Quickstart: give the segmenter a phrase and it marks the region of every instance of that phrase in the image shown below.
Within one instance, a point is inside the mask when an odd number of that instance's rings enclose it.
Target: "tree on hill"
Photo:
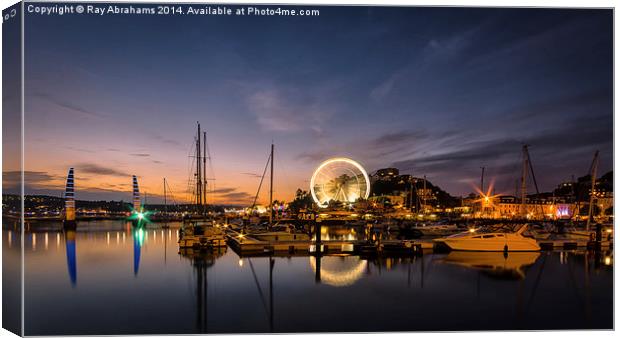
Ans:
[[[296,213],[303,209],[307,210],[310,209],[315,209],[315,204],[311,194],[307,191],[301,189],[297,189],[294,199],[288,205],[289,210]]]

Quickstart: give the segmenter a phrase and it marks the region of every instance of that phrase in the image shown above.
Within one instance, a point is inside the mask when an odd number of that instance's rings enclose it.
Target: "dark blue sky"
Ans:
[[[480,166],[487,166],[488,180],[495,178],[497,193],[512,193],[519,173],[521,144],[528,143],[539,184],[546,190],[565,180],[586,174],[595,150],[601,150],[601,173],[612,169],[613,126],[612,85],[612,10],[330,7],[305,7],[321,9],[320,17],[62,16],[26,15],[26,119],[30,170],[42,175],[32,188],[45,189],[59,186],[68,166],[77,166],[85,189],[104,197],[116,190],[129,190],[125,175],[136,172],[151,191],[158,191],[162,175],[169,177],[178,193],[187,190],[188,153],[197,119],[208,131],[216,180],[213,195],[219,201],[245,202],[253,197],[272,138],[276,144],[276,195],[289,199],[296,187],[306,188],[311,172],[322,160],[334,156],[350,156],[371,171],[391,165],[416,176],[424,175],[454,195],[468,194],[479,180]]]

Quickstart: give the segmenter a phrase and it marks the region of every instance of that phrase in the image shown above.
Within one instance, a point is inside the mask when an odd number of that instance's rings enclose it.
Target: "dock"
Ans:
[[[584,249],[593,249],[599,244],[601,248],[609,248],[613,247],[613,241],[606,240],[599,243],[587,240],[573,239],[553,239],[551,240],[548,239],[544,240],[539,240],[537,241],[542,250],[561,250]]]
[[[426,242],[410,240],[387,240],[375,242],[371,242],[363,240],[354,240],[320,241],[318,248],[315,240],[273,241],[258,240],[250,235],[244,235],[233,230],[227,230],[227,242],[234,251],[245,256],[255,256],[280,254],[293,255],[339,254],[375,254],[379,252],[383,252],[401,255],[417,255],[422,254],[422,250],[432,248],[433,242]]]
[[[431,239],[405,240],[392,239],[377,241],[353,240],[321,241],[318,250],[315,240],[277,241],[269,241],[259,240],[249,235],[242,235],[237,231],[227,230],[227,242],[234,251],[243,256],[281,255],[290,256],[301,256],[334,254],[367,255],[384,254],[396,256],[411,255],[421,255],[425,252],[442,252]],[[543,251],[556,250],[576,250],[597,249],[609,249],[613,247],[613,241],[592,242],[587,240],[571,239],[542,239],[537,241]]]

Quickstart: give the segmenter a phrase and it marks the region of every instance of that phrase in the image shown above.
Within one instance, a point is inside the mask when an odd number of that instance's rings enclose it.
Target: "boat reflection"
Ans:
[[[66,255],[68,271],[69,276],[72,287],[75,287],[77,283],[77,269],[76,246],[76,231],[67,229],[64,231]]]
[[[507,253],[499,252],[482,252],[460,251],[452,251],[446,257],[442,259],[442,262],[461,266],[478,270],[492,277],[503,279],[525,279],[525,269],[534,264],[540,255],[540,252],[511,252]]]
[[[178,253],[184,258],[189,259],[195,273],[194,275],[196,280],[196,328],[199,333],[208,333],[208,303],[207,298],[208,292],[208,282],[207,269],[212,267],[215,263],[215,260],[225,254],[227,247],[219,247],[206,250],[187,248],[181,248]]]

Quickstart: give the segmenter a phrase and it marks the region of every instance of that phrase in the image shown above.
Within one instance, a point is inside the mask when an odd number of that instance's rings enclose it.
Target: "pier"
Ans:
[[[428,242],[404,240],[387,240],[378,242],[374,242],[362,240],[344,240],[326,241],[306,240],[260,240],[233,230],[228,229],[227,232],[227,242],[232,249],[241,256],[255,256],[278,255],[301,255],[301,256],[321,254],[365,254],[376,253],[385,251],[390,253],[402,255],[418,255],[422,254],[422,250],[432,248],[432,242]]]

